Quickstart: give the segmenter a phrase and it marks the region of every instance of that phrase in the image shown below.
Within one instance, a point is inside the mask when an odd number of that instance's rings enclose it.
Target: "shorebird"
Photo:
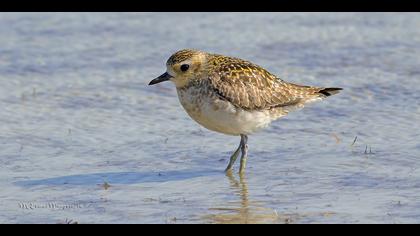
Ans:
[[[172,81],[175,85],[180,102],[190,117],[201,125],[210,130],[229,135],[240,136],[241,140],[238,147],[231,156],[226,171],[231,170],[240,152],[241,156],[239,173],[244,173],[248,154],[248,136],[268,126],[271,122],[284,116],[291,111],[303,108],[305,104],[323,99],[327,97],[338,93],[343,88],[331,88],[307,86],[286,82],[254,63],[238,58],[209,53],[199,50],[185,49],[177,52],[170,56],[166,63],[166,72],[151,81],[148,85],[153,85],[165,81]]]

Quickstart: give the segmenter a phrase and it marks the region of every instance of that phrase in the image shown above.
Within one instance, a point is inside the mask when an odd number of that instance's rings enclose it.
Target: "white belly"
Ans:
[[[231,135],[250,134],[258,131],[263,128],[267,127],[274,118],[269,111],[247,111],[240,108],[237,108],[229,102],[220,99],[215,96],[204,95],[205,93],[200,92],[198,88],[193,87],[185,90],[178,90],[178,96],[181,103],[191,118],[206,128],[218,132]]]

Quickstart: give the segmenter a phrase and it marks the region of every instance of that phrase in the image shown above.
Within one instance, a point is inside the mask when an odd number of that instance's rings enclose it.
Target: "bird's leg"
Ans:
[[[225,172],[226,172],[232,169],[233,166],[238,156],[242,146],[243,140],[242,142],[242,138],[241,136],[241,140],[239,145],[235,152],[234,152],[230,158],[229,164],[228,165],[226,169],[225,168]]]
[[[240,162],[240,168],[239,173],[242,174],[244,173],[246,166],[247,157],[248,151],[248,147],[247,143],[248,139],[247,135],[241,135],[241,144],[242,142],[241,148],[242,154]]]

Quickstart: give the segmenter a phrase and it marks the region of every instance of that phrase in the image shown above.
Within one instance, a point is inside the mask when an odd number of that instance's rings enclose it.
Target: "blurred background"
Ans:
[[[305,223],[420,223],[420,105],[420,14],[415,13],[6,13],[0,13],[0,223]],[[169,82],[150,87],[146,83],[165,71],[165,62],[172,53],[185,48],[192,48],[241,58],[255,62],[285,80],[306,85],[345,88],[342,93],[274,122],[269,128],[249,138],[250,151],[246,176],[227,176],[222,172],[240,139],[205,130],[189,118],[179,103],[174,86]]]

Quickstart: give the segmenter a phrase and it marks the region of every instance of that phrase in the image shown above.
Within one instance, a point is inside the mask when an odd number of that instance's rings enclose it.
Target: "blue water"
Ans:
[[[0,223],[63,223],[68,219],[83,223],[420,223],[420,14],[415,13],[84,13],[0,13],[0,204]],[[165,70],[165,62],[172,53],[182,48],[193,48],[242,58],[255,62],[287,81],[309,85],[343,87],[343,92],[324,101],[307,107],[273,123],[269,128],[249,138],[250,151],[246,176],[226,176],[223,172],[229,156],[237,146],[239,138],[218,134],[203,128],[190,119],[180,105],[173,84],[167,83],[151,87],[146,84]],[[49,203],[80,207],[60,209],[41,207]],[[38,207],[31,209],[22,208],[20,203],[29,203]]]

